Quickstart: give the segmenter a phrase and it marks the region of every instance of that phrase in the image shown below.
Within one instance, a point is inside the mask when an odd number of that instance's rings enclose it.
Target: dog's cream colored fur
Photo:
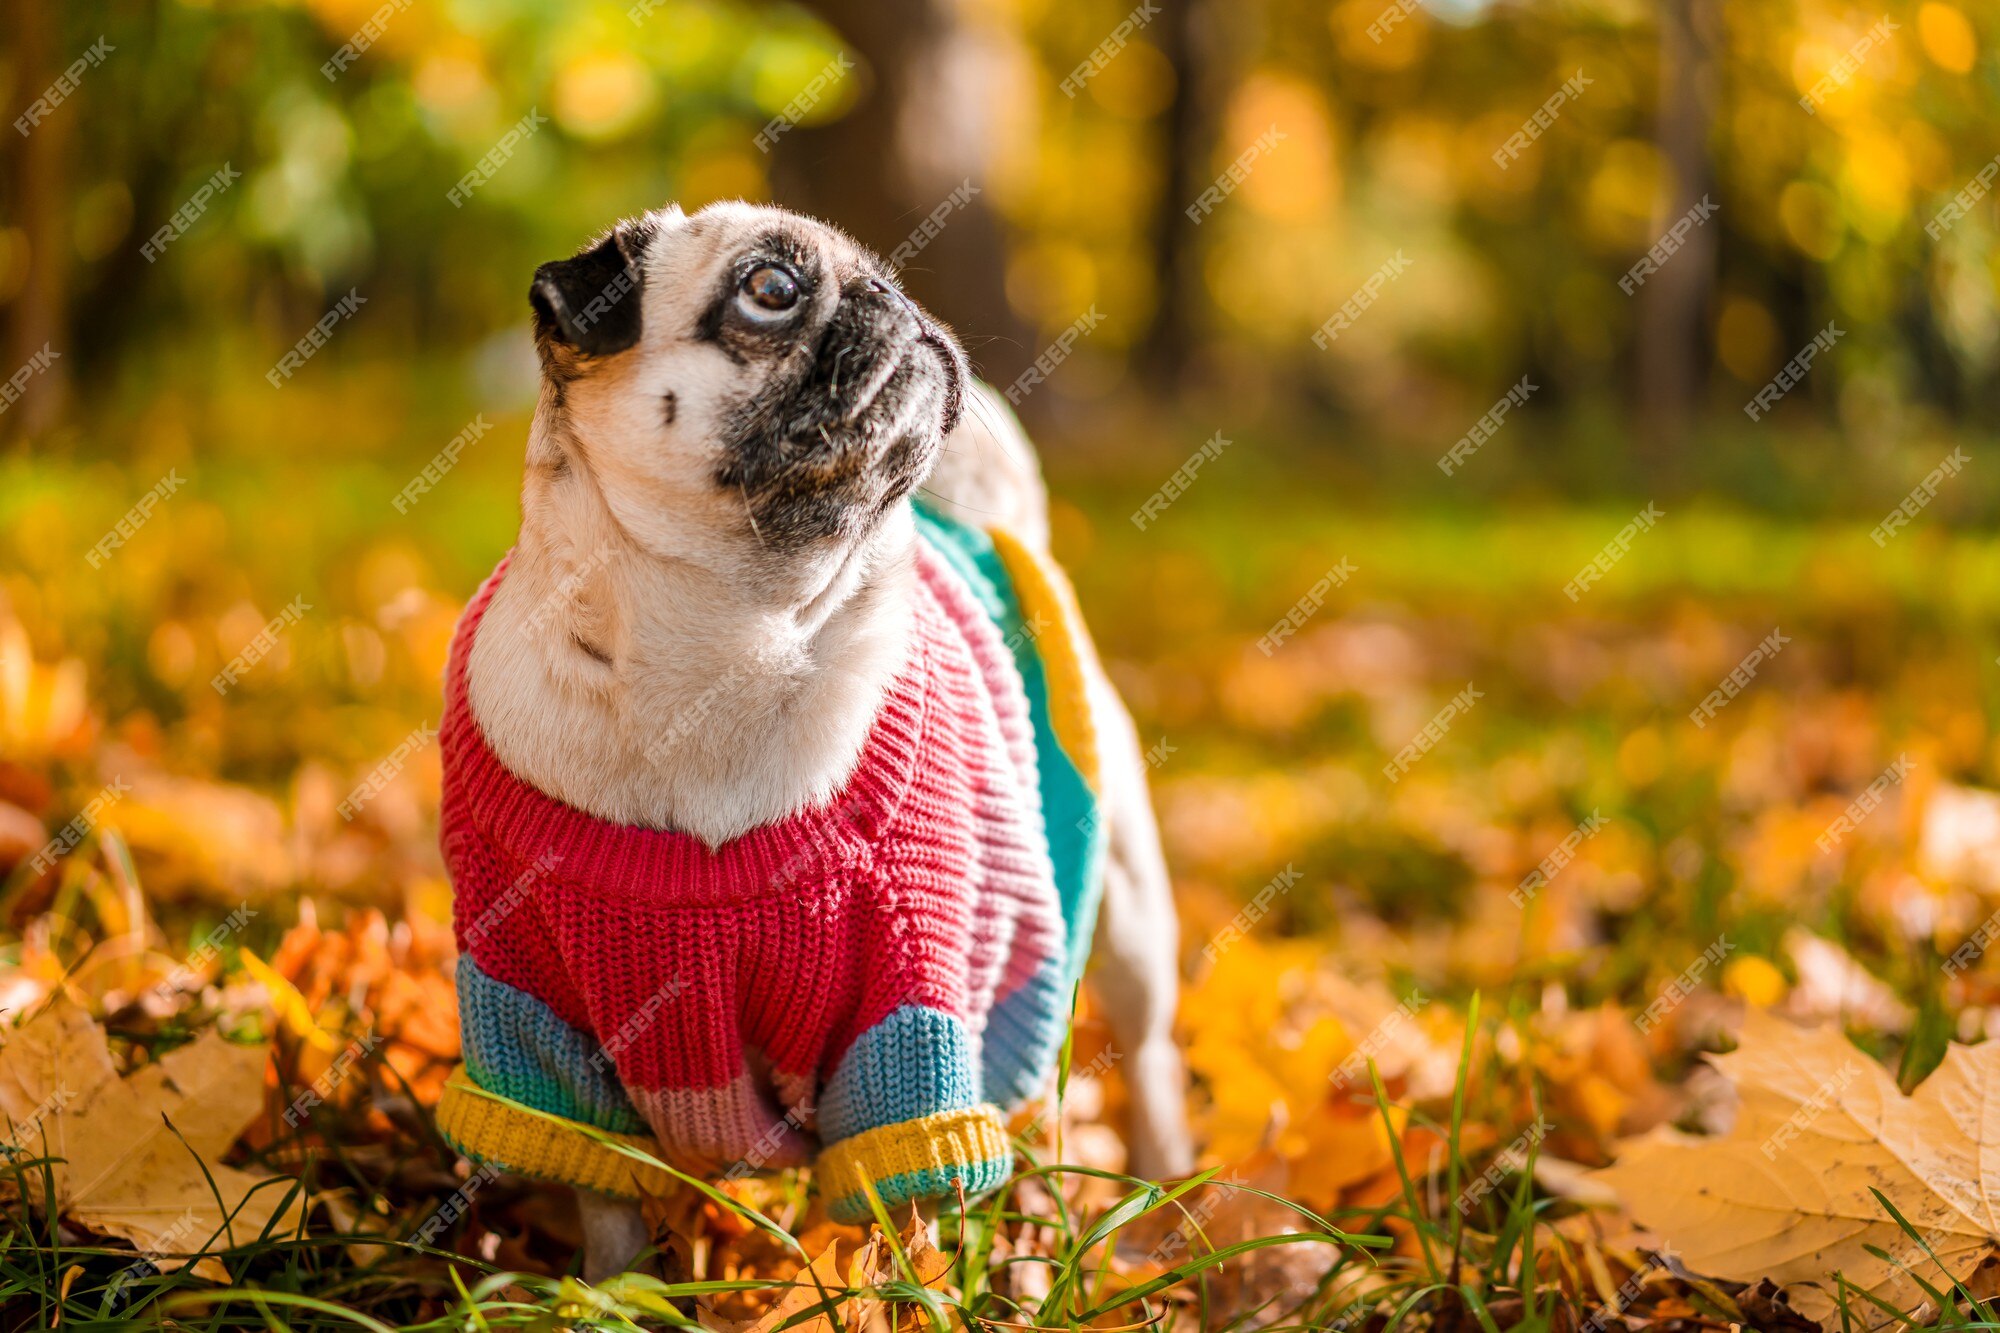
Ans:
[[[731,203],[685,218],[676,210],[654,215],[663,230],[646,251],[641,344],[563,385],[561,411],[547,382],[530,437],[519,541],[468,661],[469,696],[475,718],[500,759],[519,776],[570,805],[611,821],[682,830],[714,845],[836,794],[853,769],[885,689],[906,660],[916,531],[905,501],[855,542],[773,559],[740,498],[713,483],[719,416],[744,371],[713,347],[688,338],[698,304],[746,232],[772,211]],[[1087,644],[1091,702],[1102,731],[1110,857],[1092,982],[1113,1029],[1118,1065],[1132,1089],[1131,1166],[1142,1175],[1169,1176],[1189,1168],[1182,1066],[1170,1032],[1178,978],[1175,917],[1134,726]],[[1033,449],[1000,399],[981,386],[947,441],[927,490],[971,520],[1001,522],[1032,544],[1047,546],[1046,495]],[[599,1277],[620,1267],[646,1239],[633,1207],[586,1195],[587,1275]],[[827,247],[852,246],[840,233],[821,228]],[[660,401],[675,394],[673,421],[663,425]]]

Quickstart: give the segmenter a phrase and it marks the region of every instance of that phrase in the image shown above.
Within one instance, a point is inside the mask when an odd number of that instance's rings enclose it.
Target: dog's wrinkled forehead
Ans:
[[[807,297],[837,294],[847,283],[871,277],[892,284],[895,277],[879,257],[833,226],[777,208],[731,202],[712,205],[689,217],[674,206],[623,222],[573,257],[541,265],[530,292],[538,338],[547,352],[551,343],[590,356],[607,356],[632,347],[643,337],[648,285],[665,285],[676,295],[707,295],[695,331],[718,344],[735,359],[770,350],[772,338],[745,338],[728,327],[725,315],[745,279],[761,265],[776,266],[796,280]]]
[[[718,281],[740,275],[743,264],[762,261],[793,265],[816,285],[840,285],[859,277],[893,277],[881,259],[836,227],[783,209],[739,204],[718,204],[683,219],[671,230],[670,243],[674,250],[702,258]]]

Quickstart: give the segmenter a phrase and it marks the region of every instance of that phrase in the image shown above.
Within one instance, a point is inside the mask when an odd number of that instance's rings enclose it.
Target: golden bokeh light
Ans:
[[[1927,56],[1942,69],[1961,74],[1971,71],[1978,52],[1977,39],[1971,23],[1959,9],[1938,0],[1928,0],[1918,9],[1917,24],[1920,41]]]

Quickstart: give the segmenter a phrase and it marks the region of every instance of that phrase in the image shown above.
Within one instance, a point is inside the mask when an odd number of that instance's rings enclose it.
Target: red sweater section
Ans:
[[[440,734],[443,760],[442,839],[455,890],[458,944],[487,976],[532,996],[614,1056],[617,1077],[650,1120],[666,1109],[655,1095],[718,1089],[745,1077],[764,1106],[806,1102],[859,1035],[902,1006],[919,1005],[957,1017],[976,1038],[989,1011],[1064,946],[1032,772],[1021,772],[1020,754],[1031,749],[1024,695],[994,667],[1007,659],[995,629],[937,555],[920,551],[912,656],[887,693],[854,773],[840,796],[712,849],[687,834],[611,824],[565,805],[507,771],[482,737],[467,700],[468,652],[507,563],[496,569],[465,612],[452,645]]]

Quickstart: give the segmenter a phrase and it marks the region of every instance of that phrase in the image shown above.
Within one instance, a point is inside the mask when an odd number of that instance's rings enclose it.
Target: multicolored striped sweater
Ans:
[[[460,1150],[509,1169],[625,1196],[667,1185],[652,1156],[685,1170],[726,1175],[811,1162],[831,1215],[846,1221],[868,1216],[867,1181],[885,1204],[993,1189],[1008,1175],[1012,1154],[1001,1111],[1040,1092],[1060,1046],[1096,907],[1095,745],[1083,699],[1075,609],[1059,573],[1020,543],[923,512],[912,656],[887,695],[842,795],[712,850],[690,835],[609,824],[558,802],[504,769],[480,733],[466,700],[466,660],[505,561],[468,606],[451,649],[443,724],[442,846],[454,886],[463,1059],[439,1110],[439,1126]]]

